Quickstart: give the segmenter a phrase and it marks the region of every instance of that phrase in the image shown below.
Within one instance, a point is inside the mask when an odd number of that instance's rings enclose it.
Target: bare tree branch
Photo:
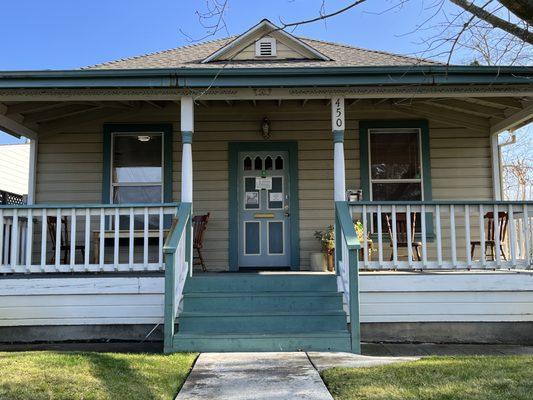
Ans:
[[[533,33],[526,29],[520,27],[512,22],[506,21],[492,13],[487,11],[468,0],[449,0],[453,3],[477,17],[487,22],[496,28],[498,28],[510,33],[520,38],[530,44],[533,44]]]
[[[498,1],[514,14],[521,19],[525,21],[530,25],[533,25],[533,0],[500,0]]]

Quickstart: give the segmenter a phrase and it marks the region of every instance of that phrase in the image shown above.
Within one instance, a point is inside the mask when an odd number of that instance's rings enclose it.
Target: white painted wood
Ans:
[[[508,272],[484,272],[397,273],[360,273],[361,322],[436,322],[459,321],[465,322],[484,321],[533,321],[533,275]],[[82,278],[30,279],[26,278],[0,280],[0,326],[53,325],[130,324],[157,324],[163,320],[164,277],[93,277]]]
[[[77,232],[76,228],[77,220],[75,208],[71,210],[70,229],[70,262],[71,268],[74,267],[75,263],[75,258],[76,254],[75,250],[76,242],[76,236]]]
[[[411,220],[411,208],[409,204],[406,208],[406,223],[407,239],[407,243],[408,261],[409,269],[412,269],[413,265],[413,259],[412,238],[411,231],[412,227]]]
[[[11,230],[11,248],[10,259],[11,267],[14,268],[18,263],[18,247],[19,243],[18,239],[19,233],[18,225],[19,227],[18,210],[14,208]]]
[[[181,118],[180,116],[181,130],[183,132],[194,132],[194,102],[192,96],[185,96],[180,98],[181,108]]]
[[[90,252],[91,252],[90,244],[91,240],[91,224],[90,213],[89,209],[85,209],[85,222],[84,243],[84,265],[87,266],[89,265]]]
[[[508,223],[509,239],[509,243],[511,259],[511,263],[512,267],[516,267],[516,229],[514,215],[513,206],[508,204],[508,217],[509,221]]]
[[[500,235],[499,212],[498,205],[495,204],[493,207],[494,233],[495,245],[496,263],[499,267],[501,266],[501,262]]]
[[[103,270],[104,265],[105,247],[105,237],[104,233],[105,229],[105,218],[104,209],[100,209],[100,217],[99,222],[100,220],[99,229],[99,260],[100,270]]]
[[[163,209],[161,206],[159,209],[159,225],[158,252],[158,262],[162,267],[163,270],[163,255],[164,235],[163,237],[164,217]]]
[[[129,217],[129,240],[128,255],[129,269],[133,271],[134,257],[134,213],[133,208],[130,208]]]
[[[485,268],[486,264],[486,258],[485,254],[486,250],[485,243],[485,220],[484,215],[485,217],[484,206],[480,204],[479,209],[479,222],[480,250],[480,258],[483,268]]]
[[[331,100],[331,115],[332,131],[345,131],[345,102],[343,97],[333,97]]]
[[[363,244],[362,244],[364,264],[366,265],[367,264],[369,260],[368,247],[367,232],[369,232],[367,221],[367,211],[366,206],[363,206],[362,216],[363,232]]]
[[[469,205],[465,205],[464,211],[465,225],[465,239],[464,243],[465,247],[466,263],[468,268],[470,268],[472,264],[472,260],[470,248],[471,239],[470,224],[470,209]]]
[[[40,260],[41,272],[45,272],[47,245],[47,210],[43,208],[42,212],[41,225],[41,249]]]
[[[492,183],[493,187],[493,200],[502,200],[501,177],[501,165],[500,148],[498,142],[498,133],[490,135],[491,157]]]
[[[56,218],[55,249],[55,266],[56,272],[59,272],[60,268],[61,258],[61,240],[62,222],[61,217],[62,219],[61,209],[57,207],[55,214],[56,214]]]
[[[533,258],[531,254],[531,244],[533,240],[533,228],[531,225],[531,221],[528,212],[528,208],[524,203],[523,208],[523,236],[525,243],[525,255],[529,261],[530,265],[533,264]]]
[[[192,145],[189,143],[183,143],[182,154],[181,194],[181,201],[187,203],[192,203],[193,195],[193,182],[192,151]]]
[[[377,210],[377,216],[378,236],[378,260],[381,264],[383,261],[383,242],[382,221],[382,216],[381,207],[382,206],[378,205]]]
[[[436,223],[435,230],[436,228],[437,248],[437,260],[439,268],[442,268],[442,263],[443,259],[442,252],[442,237],[441,220],[440,205],[436,205],[435,212]]]
[[[114,230],[113,251],[113,262],[115,266],[118,266],[119,262],[119,244],[120,246],[119,239],[120,219],[119,210],[115,208],[114,223]]]
[[[451,243],[452,264],[457,265],[456,242],[455,226],[456,228],[455,219],[455,210],[454,205],[450,205],[449,207],[450,215],[450,229],[451,239],[450,243]]]
[[[35,203],[35,191],[36,187],[37,167],[38,142],[37,139],[30,140],[29,147],[29,160],[28,183],[28,189],[27,204],[31,205]]]
[[[25,261],[27,272],[29,272],[30,267],[32,263],[33,247],[33,227],[34,223],[33,218],[33,210],[29,208],[27,216],[27,228],[26,249],[26,253],[25,251],[26,256]],[[0,242],[1,244],[1,237]],[[1,221],[1,215],[0,218]],[[0,258],[1,260],[1,255]]]
[[[146,266],[148,263],[148,237],[149,223],[149,219],[148,208],[144,208],[144,220],[143,227],[144,231],[143,240],[143,262]]]
[[[334,197],[335,201],[346,201],[345,176],[344,144],[341,142],[335,142],[334,145]]]
[[[393,264],[396,268],[398,265],[398,259],[397,238],[397,232],[396,211],[396,206],[394,205],[393,204],[391,212],[392,216],[392,225],[393,253]]]

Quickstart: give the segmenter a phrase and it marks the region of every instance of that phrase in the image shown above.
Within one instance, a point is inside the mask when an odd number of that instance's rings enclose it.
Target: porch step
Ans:
[[[350,338],[349,333],[345,330],[339,331],[331,331],[307,333],[303,332],[287,334],[259,334],[255,333],[237,334],[209,334],[185,333],[179,332],[174,336],[173,346],[176,351],[215,352],[284,351],[325,351],[350,352]]]
[[[342,296],[337,290],[336,276],[332,274],[280,273],[236,273],[226,274],[195,276],[188,278],[185,286],[181,313],[178,318],[178,330],[173,341],[175,350],[184,351],[294,351],[301,350],[350,351],[350,337],[347,325],[346,315],[343,309]]]
[[[337,291],[335,274],[307,274],[303,273],[300,275],[295,273],[291,274],[265,274],[243,273],[228,273],[223,274],[204,276],[194,276],[188,279],[184,291],[185,293],[196,292],[231,292],[231,293],[243,291],[254,292],[272,292],[295,291]]]
[[[190,312],[201,312],[207,309],[213,312],[224,312],[228,313],[239,312],[247,313],[272,311],[277,312],[306,311],[316,312],[317,311],[338,310],[342,309],[342,294],[337,292],[244,292],[233,293],[227,292],[217,292],[211,293],[195,292],[185,294],[183,299],[184,309]]]

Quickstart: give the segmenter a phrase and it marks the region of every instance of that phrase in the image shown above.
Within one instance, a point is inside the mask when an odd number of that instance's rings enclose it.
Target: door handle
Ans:
[[[288,212],[283,213],[285,214],[285,217],[290,217],[290,213]]]

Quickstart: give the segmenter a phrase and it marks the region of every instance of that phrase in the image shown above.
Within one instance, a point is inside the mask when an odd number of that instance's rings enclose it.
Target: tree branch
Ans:
[[[533,0],[498,0],[503,5],[510,11],[522,20],[526,21],[529,25],[533,25]]]
[[[449,0],[453,3],[472,14],[492,25],[493,27],[501,29],[515,36],[520,38],[530,44],[533,44],[533,33],[510,22],[504,20],[474,4],[473,2],[466,0]],[[501,1],[502,4],[504,0]]]

